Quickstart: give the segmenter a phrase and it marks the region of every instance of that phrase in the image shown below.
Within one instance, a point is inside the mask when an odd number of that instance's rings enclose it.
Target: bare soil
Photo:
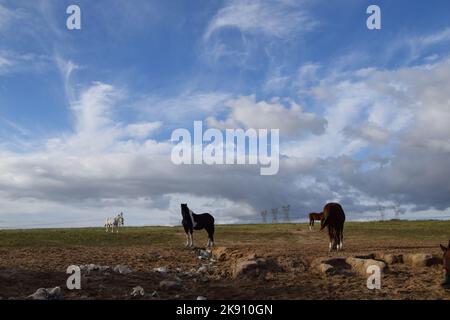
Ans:
[[[389,265],[387,271],[382,276],[381,290],[369,290],[366,286],[367,277],[356,274],[345,274],[327,275],[311,265],[316,258],[361,256],[376,253],[389,253],[400,254],[415,253],[440,254],[439,243],[433,240],[425,241],[406,239],[364,239],[355,237],[348,239],[342,252],[328,254],[326,234],[315,231],[310,231],[303,227],[296,229],[293,235],[300,241],[254,241],[250,244],[229,241],[214,250],[214,259],[198,259],[198,249],[183,248],[183,235],[179,232],[180,245],[167,247],[159,246],[86,246],[64,247],[0,247],[0,298],[5,299],[24,299],[39,288],[61,287],[65,299],[195,299],[200,295],[212,299],[450,299],[450,290],[442,288],[443,268],[440,264],[429,267],[414,267],[402,263]],[[110,266],[127,265],[133,272],[129,274],[119,274],[111,271],[83,273],[81,282],[82,290],[67,290],[66,283],[68,276],[65,272],[68,265],[94,264]],[[236,264],[250,256],[264,258],[277,263],[279,270],[269,269],[258,274],[234,275]],[[171,280],[181,283],[182,288],[175,290],[160,289],[159,285],[162,280]],[[129,294],[134,286],[141,286],[149,294],[143,297],[133,297]],[[153,270],[159,267],[167,267],[168,273],[161,273]]]

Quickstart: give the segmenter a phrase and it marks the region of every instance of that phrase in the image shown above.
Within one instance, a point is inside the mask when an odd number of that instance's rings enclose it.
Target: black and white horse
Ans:
[[[108,232],[110,228],[112,233],[114,232],[114,227],[116,227],[116,233],[120,232],[119,231],[119,226],[123,226],[124,225],[124,221],[123,214],[122,212],[116,216],[112,218],[107,218],[104,225],[106,229],[106,232]]]
[[[200,214],[196,214],[190,210],[186,204],[181,204],[182,224],[186,234],[187,240],[186,247],[194,247],[193,234],[193,230],[198,230],[205,229],[208,234],[208,240],[207,247],[212,247],[214,244],[214,218],[211,214],[207,213]]]

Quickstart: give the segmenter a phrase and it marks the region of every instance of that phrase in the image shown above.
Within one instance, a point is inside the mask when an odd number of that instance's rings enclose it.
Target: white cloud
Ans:
[[[270,101],[256,101],[256,95],[244,96],[237,99],[227,101],[225,105],[229,108],[229,113],[225,120],[219,120],[213,117],[207,118],[207,122],[210,127],[222,129],[229,128],[280,129],[280,134],[289,136],[301,133],[308,133],[319,134],[323,133],[327,124],[325,120],[318,117],[313,113],[304,112],[301,106],[292,101],[288,101],[289,108],[285,107],[280,98],[274,98]]]
[[[258,61],[274,55],[273,51],[280,52],[286,45],[286,41],[294,40],[298,42],[300,37],[305,33],[311,31],[319,23],[307,12],[305,1],[294,1],[286,0],[282,1],[272,0],[230,0],[220,9],[209,22],[203,34],[203,58],[214,66],[219,60],[226,59],[226,63],[246,69],[253,70],[258,70]]]
[[[273,37],[282,38],[288,37],[295,31],[308,31],[314,27],[316,23],[296,2],[284,1],[239,0],[228,1],[226,5],[218,11],[218,12],[210,22],[204,34],[204,39],[207,40],[215,33],[225,28],[237,28],[241,33],[260,34]]]
[[[15,19],[16,14],[12,11],[0,3],[0,32],[4,31],[12,23],[13,19]]]
[[[285,151],[292,159],[315,158],[322,158],[327,165],[316,173],[319,178],[329,171],[328,185],[332,185],[335,179],[337,187],[342,190],[354,189],[369,199],[384,201],[396,201],[415,210],[448,210],[450,203],[448,199],[450,184],[447,178],[450,174],[449,167],[444,164],[450,162],[450,95],[447,89],[450,85],[450,58],[433,64],[389,70],[366,70],[366,72],[345,73],[340,77],[334,74],[328,79],[322,79],[312,91],[317,103],[326,104],[324,115],[329,124],[325,133],[320,136],[311,136],[303,140],[291,143]],[[339,192],[340,196],[344,198],[345,192]]]
[[[144,138],[148,137],[151,133],[155,131],[161,127],[162,123],[158,121],[159,122],[152,122],[138,123],[127,125],[125,128],[125,135],[132,137],[139,138]]]

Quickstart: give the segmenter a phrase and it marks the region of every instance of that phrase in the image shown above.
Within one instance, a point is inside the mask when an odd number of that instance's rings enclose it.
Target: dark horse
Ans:
[[[321,228],[322,231],[326,227],[328,227],[329,239],[330,239],[329,252],[336,250],[337,252],[343,248],[343,231],[345,219],[345,214],[340,204],[336,203],[329,203],[325,205],[323,210],[324,218]]]
[[[443,287],[449,288],[450,286],[450,239],[447,247],[440,245],[440,246],[444,253],[443,256],[443,263],[445,271],[445,280],[442,284]]]
[[[323,219],[323,212],[319,213],[309,213],[309,222],[310,220],[309,226],[309,228],[311,231],[314,226],[314,221],[320,221],[322,227]]]
[[[190,210],[186,204],[181,204],[182,224],[184,228],[187,238],[186,247],[193,247],[193,230],[198,230],[205,229],[208,234],[208,241],[207,246],[210,247],[214,245],[214,237],[213,239],[214,231],[214,218],[211,214],[207,213],[200,214],[196,214]]]

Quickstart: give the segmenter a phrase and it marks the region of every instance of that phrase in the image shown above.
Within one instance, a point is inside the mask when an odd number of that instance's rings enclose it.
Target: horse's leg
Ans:
[[[207,229],[208,236],[208,240],[207,247],[209,248],[213,246],[214,244],[214,236],[213,238],[214,232],[214,226],[211,227]]]
[[[334,241],[334,231],[332,226],[328,226],[329,240],[330,240],[329,247],[329,252],[333,251],[334,249],[335,244]]]
[[[336,234],[335,236],[336,240],[335,241],[337,245],[337,251],[340,251],[342,246],[341,243],[341,228],[339,225],[336,230]]]
[[[186,237],[186,242],[185,247],[188,247],[189,243],[189,237],[188,233],[185,233]]]
[[[193,231],[194,230],[190,230],[189,234],[190,238],[190,242],[189,247],[193,247],[194,246]]]

